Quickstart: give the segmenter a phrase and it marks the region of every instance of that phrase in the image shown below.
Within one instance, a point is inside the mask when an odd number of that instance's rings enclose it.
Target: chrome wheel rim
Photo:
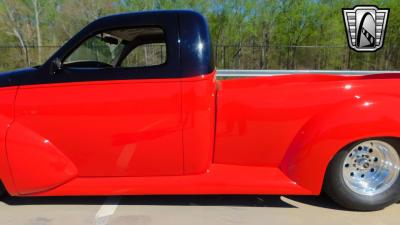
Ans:
[[[386,191],[395,183],[399,176],[400,166],[400,161],[399,156],[395,148],[387,142],[376,140],[369,140],[361,143],[355,146],[347,155],[344,161],[342,174],[347,187],[353,191],[361,195],[366,195],[370,196],[377,195]]]

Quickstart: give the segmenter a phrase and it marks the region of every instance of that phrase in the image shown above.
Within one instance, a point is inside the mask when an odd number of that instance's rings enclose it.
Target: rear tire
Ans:
[[[324,185],[324,190],[330,198],[342,206],[350,210],[367,211],[373,211],[382,209],[400,200],[400,162],[399,153],[400,147],[397,141],[393,139],[372,139],[361,141],[353,144],[340,151],[333,159],[329,165],[326,173]]]

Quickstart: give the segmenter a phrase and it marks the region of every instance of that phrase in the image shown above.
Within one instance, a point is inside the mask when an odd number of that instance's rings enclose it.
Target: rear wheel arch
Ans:
[[[281,163],[280,168],[288,177],[301,186],[309,190],[314,194],[318,194],[321,192],[326,170],[330,162],[339,151],[357,141],[371,138],[389,138],[397,141],[395,142],[400,144],[400,122],[396,118],[397,113],[392,108],[393,102],[377,98],[368,105],[361,102],[349,101],[344,102],[330,109],[319,113],[311,118],[299,131],[289,146]]]

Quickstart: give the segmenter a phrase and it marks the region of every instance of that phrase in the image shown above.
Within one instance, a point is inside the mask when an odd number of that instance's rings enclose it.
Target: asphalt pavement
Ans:
[[[210,225],[314,225],[361,225],[400,225],[400,204],[396,204],[384,210],[373,212],[354,212],[344,210],[325,197],[284,196],[132,196],[126,197],[47,197],[27,198],[5,197],[0,202],[0,225]]]

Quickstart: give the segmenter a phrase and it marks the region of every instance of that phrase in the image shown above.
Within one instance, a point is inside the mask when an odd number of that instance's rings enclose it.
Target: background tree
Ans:
[[[400,13],[400,5],[397,0],[237,0],[0,0],[0,46],[2,54],[0,54],[0,70],[7,70],[15,68],[40,64],[61,45],[90,22],[102,16],[114,13],[149,10],[172,9],[191,9],[202,13],[208,20],[213,42],[218,68],[247,69],[374,69],[379,70],[400,69],[399,52],[400,44],[400,18],[395,16]],[[343,22],[342,7],[352,7],[358,4],[372,4],[381,7],[389,7],[391,11],[384,48],[376,53],[357,53],[348,48]]]
[[[29,14],[28,9],[23,5],[13,1],[5,0],[1,0],[1,6],[2,11],[0,15],[1,15],[1,22],[6,30],[5,34],[15,36],[17,42],[23,53],[25,61],[26,66],[30,66],[30,59],[27,47],[27,38],[30,34],[30,27],[26,25],[31,21],[27,18],[27,14]]]

